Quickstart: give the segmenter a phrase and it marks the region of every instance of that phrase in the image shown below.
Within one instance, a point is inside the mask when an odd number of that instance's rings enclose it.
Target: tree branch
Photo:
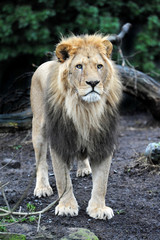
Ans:
[[[119,46],[121,45],[122,41],[122,40],[126,34],[127,34],[130,29],[132,25],[129,23],[127,23],[123,25],[121,31],[118,35],[114,35],[114,34],[109,36],[108,39],[111,43],[112,41],[112,44]]]

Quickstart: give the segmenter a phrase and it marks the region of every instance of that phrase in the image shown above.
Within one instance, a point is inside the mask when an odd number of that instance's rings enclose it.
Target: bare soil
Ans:
[[[53,208],[42,215],[40,225],[40,235],[37,235],[37,221],[30,223],[31,222],[13,224],[8,226],[8,231],[18,233],[22,233],[27,235],[27,239],[37,239],[41,234],[41,239],[59,239],[65,235],[70,228],[84,227],[95,233],[100,240],[135,240],[137,239],[160,240],[160,180],[159,169],[154,166],[149,166],[143,165],[139,159],[144,152],[147,145],[151,142],[160,142],[160,127],[147,126],[148,116],[146,115],[129,116],[121,116],[120,123],[119,146],[114,156],[109,179],[108,190],[106,198],[107,205],[113,208],[115,215],[113,219],[109,220],[96,220],[89,217],[85,211],[90,197],[92,186],[91,176],[87,176],[83,178],[76,178],[76,167],[74,166],[71,172],[75,195],[80,206],[79,215],[75,217],[65,217],[55,216]],[[0,133],[0,169],[5,158],[13,159],[21,164],[10,167],[9,165],[0,170],[0,181],[4,183],[10,182],[4,187],[6,196],[11,207],[13,207],[25,190],[35,169],[35,159],[31,139],[31,130],[25,131],[11,133]],[[53,201],[57,199],[57,192],[51,164],[50,157],[48,156],[50,182],[54,192],[54,195],[48,198],[44,198],[38,199],[33,196],[33,192],[35,184],[35,179],[26,197],[20,205],[22,211],[26,211],[26,204],[30,202],[36,206],[36,210],[42,209]],[[5,202],[0,192],[0,206],[5,206]]]

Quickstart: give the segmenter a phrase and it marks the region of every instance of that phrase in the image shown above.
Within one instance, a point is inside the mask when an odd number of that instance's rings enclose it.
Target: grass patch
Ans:
[[[26,222],[31,223],[37,220],[39,218],[36,216],[28,216],[20,218],[16,218],[11,216],[12,215],[10,215],[6,216],[0,217],[0,232],[7,232],[7,226],[12,223],[20,222],[21,223]],[[34,212],[36,208],[33,204],[29,203],[28,202],[26,206],[28,211],[30,212]],[[3,209],[8,210],[8,208],[6,207],[0,207]],[[0,211],[0,213],[4,213],[2,212]]]

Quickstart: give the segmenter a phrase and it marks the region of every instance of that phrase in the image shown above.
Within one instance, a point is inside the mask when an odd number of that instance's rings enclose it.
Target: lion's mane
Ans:
[[[68,83],[69,69],[72,61],[74,61],[74,57],[77,53],[78,49],[84,46],[91,45],[97,49],[103,57],[104,56],[106,49],[102,43],[103,36],[99,35],[94,35],[90,36],[87,35],[78,37],[73,36],[67,39],[63,39],[58,46],[67,45],[62,51],[61,49],[56,54],[59,60],[48,76],[47,88],[45,98],[45,115],[46,121],[45,129],[50,145],[63,160],[69,163],[76,158],[84,159],[87,155],[90,159],[90,161],[102,161],[111,154],[114,150],[117,138],[118,109],[119,101],[121,97],[121,84],[113,62],[109,58],[105,58],[108,67],[108,71],[106,84],[109,84],[109,91],[100,101],[93,103],[88,103],[81,100],[72,88],[68,87]],[[63,59],[61,55],[63,55]]]

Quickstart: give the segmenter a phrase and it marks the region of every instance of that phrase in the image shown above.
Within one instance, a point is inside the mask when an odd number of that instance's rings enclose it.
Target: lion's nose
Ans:
[[[95,80],[97,81],[87,81],[85,82],[93,88],[101,81]]]

